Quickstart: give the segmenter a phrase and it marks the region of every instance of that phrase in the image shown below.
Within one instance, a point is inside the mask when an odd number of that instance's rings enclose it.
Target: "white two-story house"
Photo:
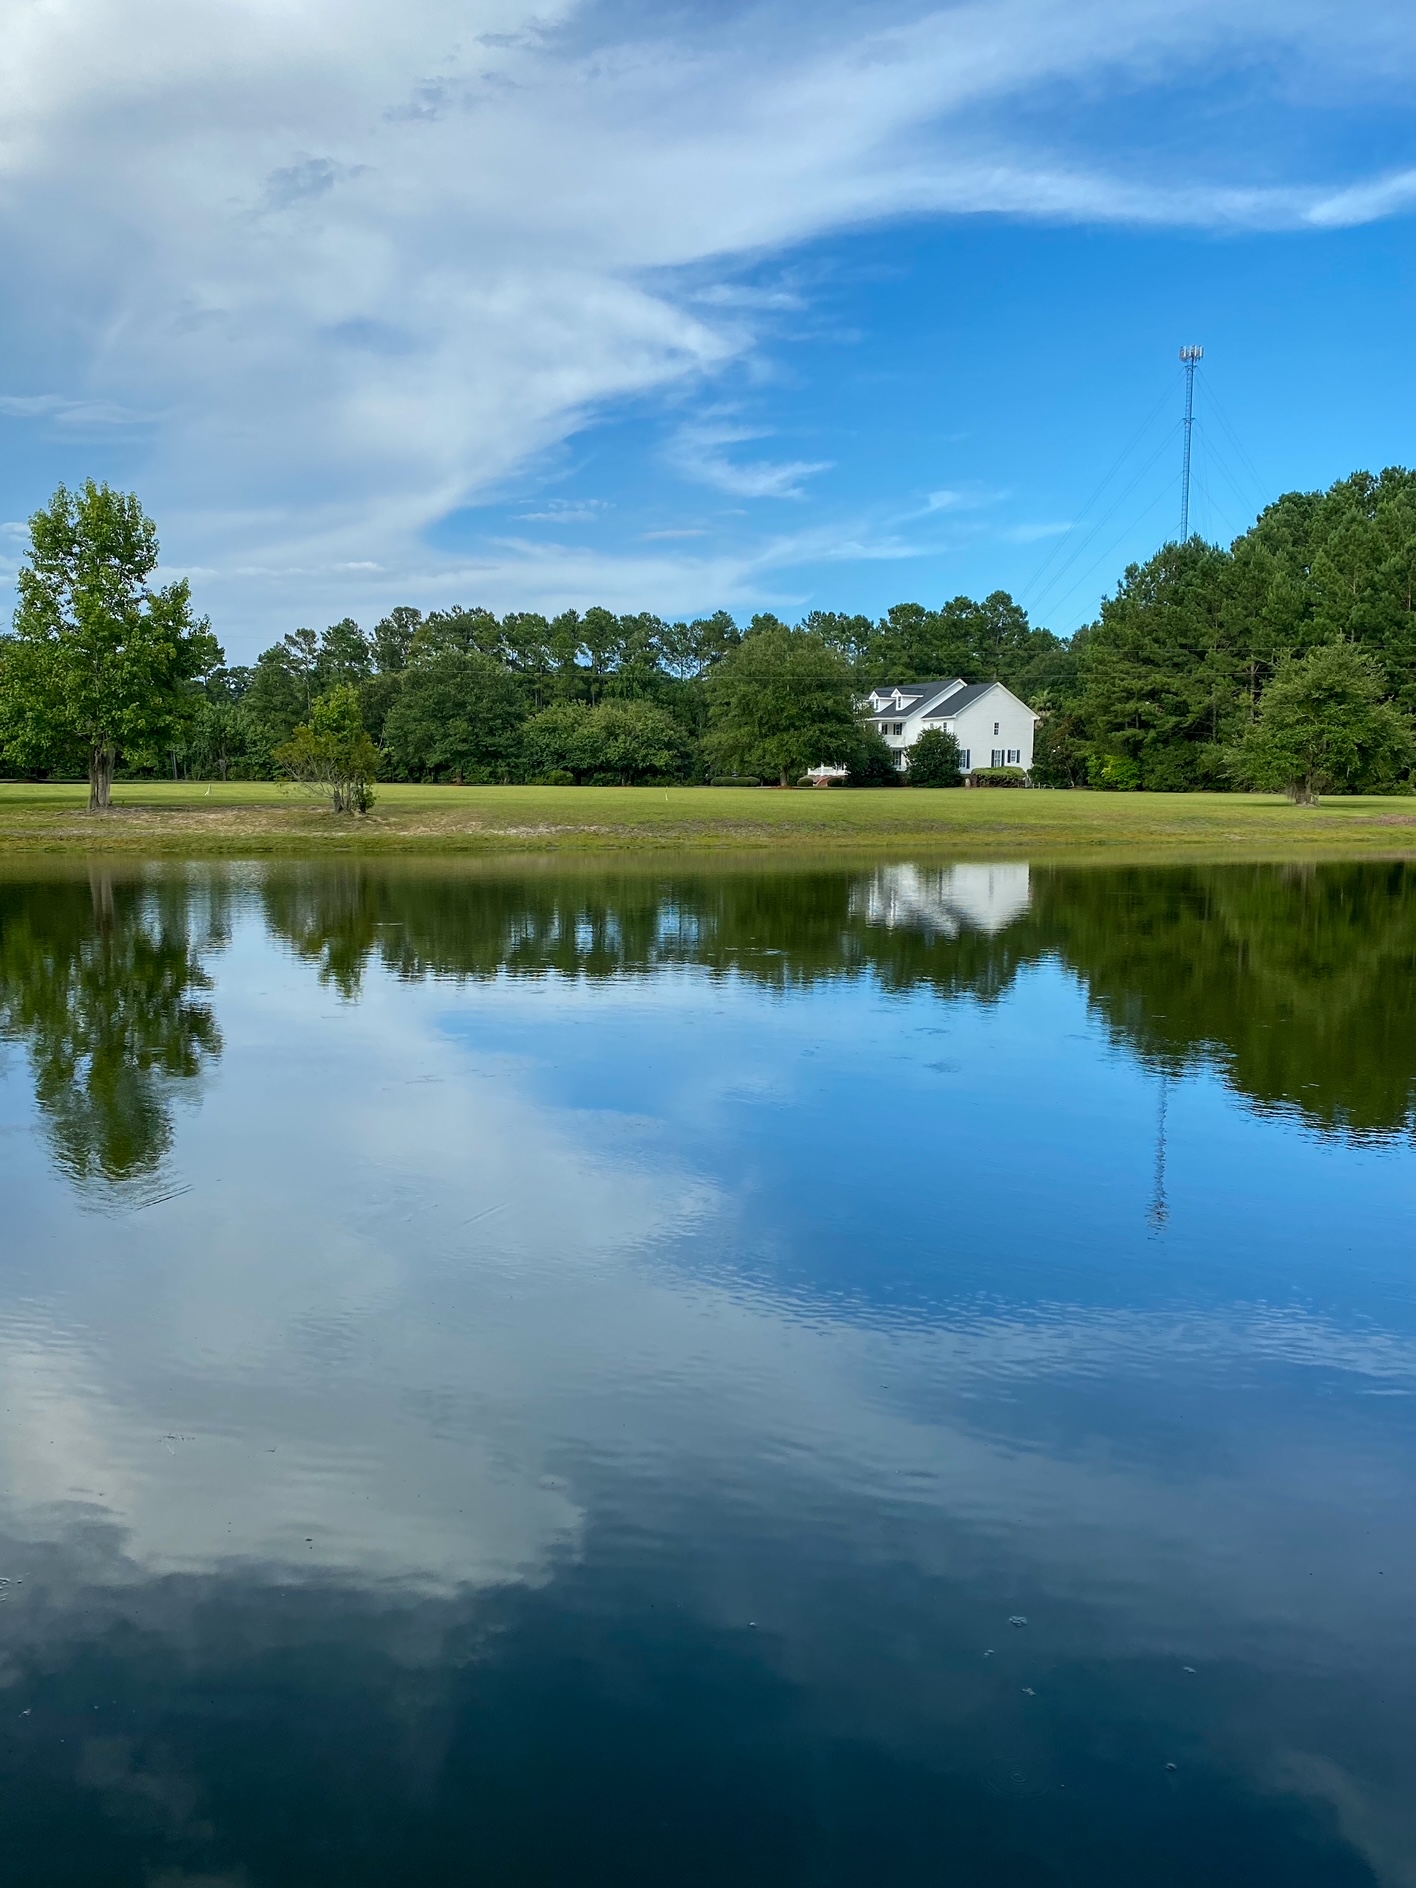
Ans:
[[[999,682],[967,684],[958,679],[891,685],[876,688],[869,697],[868,718],[895,753],[898,767],[907,769],[909,751],[923,732],[934,727],[953,734],[958,742],[965,774],[980,768],[1010,766],[1030,770],[1033,759],[1034,731],[1040,716]]]

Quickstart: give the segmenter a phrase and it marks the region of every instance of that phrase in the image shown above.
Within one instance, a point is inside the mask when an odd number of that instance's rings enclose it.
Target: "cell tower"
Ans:
[[[1186,376],[1186,389],[1180,542],[1187,542],[1189,535],[1189,523],[1193,427],[1194,419],[1194,386],[1196,369],[1204,353],[1203,346],[1182,346],[1179,357],[1184,367]]]

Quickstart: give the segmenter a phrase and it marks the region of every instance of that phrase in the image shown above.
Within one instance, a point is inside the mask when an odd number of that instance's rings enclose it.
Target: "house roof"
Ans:
[[[958,677],[950,680],[880,686],[870,692],[872,697],[900,695],[904,705],[900,708],[872,708],[870,712],[878,718],[896,714],[911,715],[922,714],[925,720],[950,719],[969,708],[996,687],[1011,695],[1005,684],[995,681],[964,684]],[[1018,696],[1012,696],[1017,702],[1037,719],[1037,715]]]
[[[938,703],[927,711],[926,718],[950,718],[971,705],[998,685],[992,681],[967,685]]]
[[[884,696],[893,698],[897,694],[909,705],[903,710],[884,709],[874,711],[878,713],[905,712],[916,712],[921,705],[962,687],[961,678],[957,678],[901,684],[882,684],[871,691],[872,697]]]

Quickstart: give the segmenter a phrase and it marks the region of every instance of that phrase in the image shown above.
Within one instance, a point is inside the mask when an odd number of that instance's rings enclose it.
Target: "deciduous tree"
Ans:
[[[372,783],[377,775],[378,753],[362,722],[358,690],[350,683],[340,684],[315,702],[309,722],[298,725],[289,740],[276,751],[276,761],[293,780],[320,793],[329,793],[335,813],[367,813],[374,800]]]
[[[706,681],[710,705],[709,749],[717,771],[774,776],[785,786],[812,766],[846,760],[859,740],[852,673],[844,658],[809,631],[793,631],[774,620],[757,619],[751,632],[713,668]]]
[[[426,656],[418,655],[402,675],[402,688],[383,725],[383,739],[387,754],[400,773],[423,779],[493,782],[514,778],[520,751],[519,730],[525,714],[521,685],[509,671],[483,653],[446,645]]]
[[[158,564],[158,535],[136,496],[89,481],[76,493],[60,485],[49,505],[30,518],[30,544],[17,580],[19,596],[12,635],[0,642],[0,742],[21,765],[49,766],[77,748],[87,757],[91,811],[109,807],[113,774],[120,756],[150,766],[173,743],[193,706],[192,684],[219,664],[223,655],[205,619],[194,620],[185,579],[157,589],[150,583]]]
[[[578,783],[634,785],[650,779],[680,778],[688,766],[692,744],[684,730],[665,710],[650,702],[608,700],[592,708],[583,703],[555,703],[529,720],[523,733],[528,770],[540,775],[564,771],[574,775]]]
[[[1416,747],[1416,730],[1409,715],[1383,697],[1383,678],[1376,660],[1348,643],[1329,643],[1314,649],[1302,658],[1284,658],[1262,698],[1258,719],[1235,751],[1239,775],[1255,786],[1284,791],[1299,804],[1312,804],[1323,791],[1352,791],[1393,782],[1411,763]]]

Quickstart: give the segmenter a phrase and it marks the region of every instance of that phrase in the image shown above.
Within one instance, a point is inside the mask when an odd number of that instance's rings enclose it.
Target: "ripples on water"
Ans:
[[[7,1883],[229,1888],[415,1883],[1397,1884],[1416,1881],[1411,1486],[1416,1327],[1410,1282],[1416,877],[1399,865],[1091,871],[1002,866],[679,870],[531,867],[59,870],[0,880],[0,1799]]]

